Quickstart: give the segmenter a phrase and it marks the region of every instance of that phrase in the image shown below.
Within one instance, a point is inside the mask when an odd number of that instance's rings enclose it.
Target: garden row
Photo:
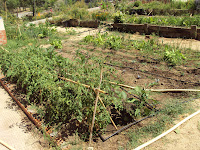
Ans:
[[[22,33],[16,32],[10,27],[8,31],[9,39],[6,49],[10,52],[5,51],[1,48],[0,53],[1,56],[0,61],[0,68],[9,81],[16,83],[17,87],[26,95],[26,104],[36,107],[41,120],[47,125],[57,127],[61,129],[62,125],[68,122],[79,122],[77,123],[85,127],[85,134],[87,134],[89,130],[88,129],[92,122],[92,118],[94,107],[95,93],[93,89],[98,86],[99,82],[100,70],[103,66],[103,82],[101,85],[101,89],[105,91],[106,94],[100,94],[105,106],[101,105],[98,106],[96,120],[96,129],[104,129],[110,122],[110,116],[105,107],[110,107],[117,111],[125,110],[133,117],[140,115],[147,115],[146,106],[143,106],[145,99],[141,104],[139,100],[134,101],[138,103],[132,104],[133,105],[132,109],[126,110],[126,108],[130,103],[125,92],[121,91],[117,85],[112,85],[109,81],[119,82],[114,68],[103,65],[104,58],[89,56],[83,54],[77,51],[73,61],[69,59],[64,58],[56,53],[54,48],[55,46],[48,49],[44,49],[34,46],[24,46],[22,42],[16,46],[12,43],[26,39],[26,44],[35,41],[37,44],[39,40],[51,41],[50,37],[55,37],[56,32],[55,29],[50,29],[47,23],[46,25],[32,26],[27,27],[25,26],[21,26]],[[75,81],[77,84],[64,81],[66,79]],[[92,88],[90,88],[80,85],[82,84],[86,84]],[[23,48],[18,51],[19,46],[23,46]],[[57,76],[65,77],[62,79]],[[28,34],[30,38],[27,38]]]

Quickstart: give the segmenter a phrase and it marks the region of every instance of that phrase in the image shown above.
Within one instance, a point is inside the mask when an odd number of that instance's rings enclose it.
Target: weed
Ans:
[[[143,88],[136,86],[134,90],[130,90],[129,93],[132,94],[136,94],[137,96],[133,98],[130,98],[126,101],[129,103],[135,104],[134,105],[134,115],[137,116],[145,116],[150,114],[151,112],[151,110],[149,108],[145,107],[149,104],[150,100],[153,101],[154,104],[153,105],[157,104],[157,101],[155,100],[150,99],[149,96],[149,92],[148,92]],[[132,111],[131,109],[130,111]]]
[[[129,130],[128,135],[130,139],[129,145],[131,148],[136,147],[141,143],[140,141],[144,138],[149,137],[147,138],[152,137],[152,138],[159,135],[160,134],[169,127],[169,124],[172,124],[175,119],[180,115],[186,113],[191,112],[192,108],[191,108],[189,103],[186,104],[186,103],[177,102],[177,100],[172,100],[174,101],[170,101],[162,107],[162,108],[158,113],[157,111],[157,115],[152,118],[148,125],[143,127],[137,128],[134,129],[134,132]],[[174,103],[175,102],[177,103]]]
[[[61,40],[55,40],[57,39],[53,40],[50,44],[54,46],[54,48],[58,49],[62,49],[62,44]]]
[[[163,59],[170,65],[174,66],[181,63],[182,61],[182,60],[186,59],[182,53],[181,54],[180,50],[174,49],[169,50],[167,49],[164,54],[164,58]]]
[[[84,42],[91,43],[92,43],[96,46],[99,46],[104,48],[108,48],[116,50],[122,48],[123,42],[123,40],[124,42],[123,37],[118,36],[114,34],[109,35],[108,33],[102,34],[98,33],[96,36],[96,37],[89,35],[84,38]]]
[[[66,33],[69,35],[76,35],[77,33],[74,29],[70,28],[66,28]]]
[[[198,121],[197,128],[200,132],[200,121]]]
[[[93,12],[92,17],[94,20],[105,21],[109,19],[110,18],[110,14],[107,12],[96,12],[98,13],[94,13]]]

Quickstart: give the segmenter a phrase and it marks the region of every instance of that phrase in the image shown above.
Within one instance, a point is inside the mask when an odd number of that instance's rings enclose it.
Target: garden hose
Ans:
[[[101,134],[99,132],[98,134],[101,140],[104,142],[110,138],[116,135],[124,130],[129,128],[134,125],[146,119],[154,116],[155,115],[150,115],[148,116],[147,116],[139,120],[129,124],[117,131],[111,135],[106,138],[103,138]]]

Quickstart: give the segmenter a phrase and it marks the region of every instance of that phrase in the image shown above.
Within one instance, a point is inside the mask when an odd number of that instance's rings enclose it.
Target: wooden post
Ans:
[[[149,34],[148,31],[148,24],[144,24],[144,33],[148,35]]]
[[[94,125],[96,112],[98,100],[99,98],[99,92],[102,80],[102,76],[103,72],[101,68],[100,79],[100,81],[98,89],[96,92],[95,106],[94,109],[92,123],[90,130],[89,144],[89,146],[91,146],[92,134]]]
[[[196,39],[197,37],[197,26],[195,25],[191,25],[191,29],[190,32],[191,38]]]

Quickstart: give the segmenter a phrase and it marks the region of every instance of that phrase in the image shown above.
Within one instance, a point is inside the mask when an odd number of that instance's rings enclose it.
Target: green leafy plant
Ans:
[[[94,13],[93,12],[92,17],[94,20],[105,21],[109,18],[110,18],[110,14],[107,12],[96,12],[98,13]]]
[[[16,83],[18,88],[20,88],[26,95],[26,102],[37,107],[41,118],[46,125],[54,126],[59,129],[61,125],[69,121],[75,121],[82,125],[88,127],[92,121],[91,119],[93,114],[95,95],[94,91],[83,86],[62,80],[58,78],[58,75],[73,79],[79,83],[87,84],[94,88],[98,86],[99,77],[100,71],[99,66],[105,61],[98,57],[99,58],[88,57],[78,51],[74,61],[62,57],[55,52],[54,48],[44,49],[36,47],[28,47],[17,52],[9,53],[4,51],[0,51],[1,56],[0,61],[0,66],[3,72],[10,81]],[[122,109],[123,107],[120,95],[115,97],[116,93],[111,90],[115,88],[115,86],[105,82],[100,87],[110,94],[106,95],[100,94],[102,99],[104,99],[105,106],[115,105],[116,110]],[[96,120],[96,129],[104,129],[110,122],[110,117],[106,109],[102,105],[98,105]],[[113,76],[114,72],[113,68],[106,67],[104,71],[104,79],[108,80],[111,75]],[[69,77],[66,73],[72,74]],[[80,76],[76,76],[78,72]]]
[[[142,3],[141,1],[135,1],[134,4],[135,7],[139,7]]]
[[[62,49],[62,44],[61,40],[55,40],[57,39],[53,40],[50,44],[54,46],[54,48],[58,49]]]
[[[175,49],[170,49],[172,50],[166,50],[164,54],[164,58],[163,58],[168,64],[173,66],[179,64],[181,64],[179,63],[183,61],[182,60],[186,59],[184,56],[179,50]]]
[[[132,94],[136,94],[137,96],[137,98],[133,97],[135,98],[130,98],[126,101],[129,103],[134,104],[134,109],[130,111],[133,111],[135,116],[149,115],[151,113],[151,109],[154,109],[152,108],[150,109],[146,106],[148,106],[150,101],[153,101],[154,104],[157,104],[157,101],[149,98],[149,92],[144,89],[144,88],[137,86],[136,86],[134,90],[130,90],[129,93]]]
[[[120,11],[116,12],[113,16],[114,20],[114,23],[123,23],[125,20],[124,14]]]
[[[66,33],[69,35],[76,35],[77,33],[74,29],[70,28],[66,28]]]
[[[124,40],[123,41],[123,37],[117,36],[116,34],[112,34],[110,35],[107,33],[102,34],[98,33],[96,36],[96,37],[89,35],[84,38],[84,42],[91,43],[92,43],[97,46],[100,46],[104,48],[108,48],[116,50],[122,48],[122,44]]]

